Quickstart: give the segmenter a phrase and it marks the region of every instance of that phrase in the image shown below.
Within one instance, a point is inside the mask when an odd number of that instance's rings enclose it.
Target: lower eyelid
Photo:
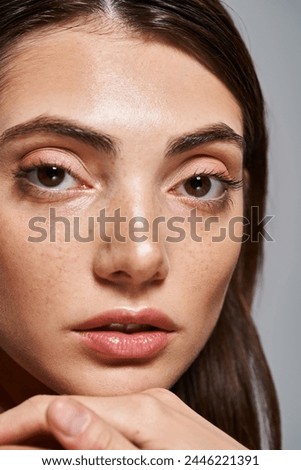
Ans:
[[[221,197],[216,199],[202,199],[189,197],[179,196],[178,199],[184,204],[198,210],[206,212],[214,215],[225,211],[233,206],[234,202],[227,190],[226,189]]]
[[[52,200],[54,203],[58,202],[71,200],[77,196],[82,196],[86,193],[91,191],[91,188],[81,188],[77,187],[68,189],[60,190],[50,190],[36,185],[30,182],[28,179],[20,177],[17,182],[17,187],[22,195],[22,199],[24,198],[28,198],[33,201],[39,203],[50,203]]]
[[[23,198],[28,198],[38,203],[47,203],[51,201],[56,202],[67,201],[77,196],[82,196],[88,192],[90,192],[93,188],[86,186],[74,186],[67,189],[50,189],[46,187],[36,185],[29,180],[26,176],[30,170],[26,169],[14,174],[14,176],[16,179],[17,188],[21,193]]]

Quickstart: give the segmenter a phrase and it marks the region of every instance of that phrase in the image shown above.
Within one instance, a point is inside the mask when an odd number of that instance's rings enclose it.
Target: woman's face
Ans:
[[[158,42],[146,42],[119,32],[102,34],[75,28],[34,35],[23,40],[13,52],[1,98],[0,130],[1,138],[0,199],[0,340],[2,369],[9,368],[10,379],[4,386],[13,388],[13,377],[23,370],[24,395],[36,386],[35,392],[43,391],[42,384],[58,393],[114,395],[154,387],[171,387],[196,357],[207,341],[218,319],[230,279],[239,255],[242,226],[235,218],[243,213],[242,176],[242,119],[240,109],[233,96],[218,79],[194,59],[176,49]]]

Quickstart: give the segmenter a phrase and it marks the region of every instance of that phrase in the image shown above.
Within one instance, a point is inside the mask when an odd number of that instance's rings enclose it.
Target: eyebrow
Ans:
[[[186,152],[204,144],[211,143],[226,142],[235,145],[239,150],[244,151],[246,147],[245,139],[225,123],[218,123],[200,129],[192,133],[174,139],[169,142],[166,154],[167,158]]]
[[[71,120],[67,120],[59,118],[43,116],[40,116],[32,120],[19,124],[4,131],[0,137],[0,146],[14,140],[19,137],[23,137],[35,133],[49,133],[61,136],[70,137],[80,141],[91,146],[97,150],[101,150],[109,154],[117,155],[118,151],[118,141],[104,133],[95,130],[89,127],[83,126]]]
[[[119,153],[119,141],[111,136],[87,126],[79,125],[77,122],[60,118],[44,116],[38,116],[37,118],[14,126],[4,131],[0,136],[0,146],[1,146],[19,137],[23,137],[35,133],[49,133],[73,138],[91,146],[96,149],[115,156]],[[244,152],[246,146],[244,138],[225,123],[216,123],[202,128],[192,133],[183,135],[170,140],[168,143],[164,158],[169,158],[183,153],[208,143],[226,142],[234,145]]]

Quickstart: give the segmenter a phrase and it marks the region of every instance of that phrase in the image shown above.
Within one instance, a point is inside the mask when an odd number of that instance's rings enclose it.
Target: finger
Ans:
[[[54,436],[62,445],[66,449],[72,450],[76,449],[97,450],[129,450],[138,449],[134,445],[113,427],[90,409],[74,400],[67,397],[62,397],[55,400],[51,403],[47,411],[47,419],[50,431]]]
[[[185,414],[186,406],[180,399],[170,392],[166,390],[147,390],[145,392],[113,397],[105,397],[101,398],[76,396],[76,400],[82,402],[96,413],[101,415],[103,419],[111,423],[113,427],[117,430],[140,449],[145,449],[158,448],[160,438],[163,442],[166,438],[166,429],[173,415],[176,414],[179,418],[181,413]],[[185,412],[182,408],[185,408]],[[190,409],[188,408],[190,415]]]
[[[185,405],[176,397],[172,393],[165,390],[149,390],[145,392],[113,397],[91,397],[77,396],[71,397],[89,408],[123,435],[131,442],[135,443],[139,448],[148,447],[153,439],[158,433],[158,419],[160,423],[160,428],[163,433],[164,418],[167,418],[167,410],[175,409],[179,412]],[[48,432],[49,424],[46,417],[48,407],[57,397],[44,395],[32,397],[16,407],[0,415],[0,444],[15,444],[29,439],[38,435],[42,435]]]
[[[169,401],[173,397],[178,400],[174,395],[166,391],[156,392],[153,394],[151,390],[146,393],[131,394],[123,396],[111,397],[94,397],[74,396],[72,398],[89,408],[123,435],[130,441],[133,442],[140,448],[148,443],[151,436],[157,435],[158,427],[158,415],[161,414],[161,425],[162,423],[162,416],[166,416],[166,404],[162,401]],[[25,441],[33,437],[43,435],[49,432],[49,425],[46,415],[49,405],[58,397],[42,395],[33,397],[14,408],[0,415],[0,444],[14,444]],[[178,409],[180,401],[176,403]],[[158,398],[160,393],[161,399]]]
[[[11,445],[7,445],[5,446],[0,446],[0,450],[45,450],[37,447],[23,446]]]
[[[0,445],[13,444],[25,441],[35,436],[46,434],[48,425],[46,418],[46,411],[49,405],[55,398],[54,396],[35,396],[25,401],[19,405],[7,411],[0,414]]]

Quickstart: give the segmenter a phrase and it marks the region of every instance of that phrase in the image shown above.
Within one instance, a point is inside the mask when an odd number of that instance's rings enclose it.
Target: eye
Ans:
[[[75,187],[80,185],[76,177],[72,176],[70,172],[63,168],[55,165],[42,165],[37,167],[29,169],[25,172],[27,180],[33,184],[39,187],[44,189],[57,190],[67,190]]]
[[[175,189],[177,193],[183,196],[188,196],[197,199],[218,199],[223,195],[226,190],[226,185],[221,181],[213,177],[204,175],[195,175],[180,183]]]

